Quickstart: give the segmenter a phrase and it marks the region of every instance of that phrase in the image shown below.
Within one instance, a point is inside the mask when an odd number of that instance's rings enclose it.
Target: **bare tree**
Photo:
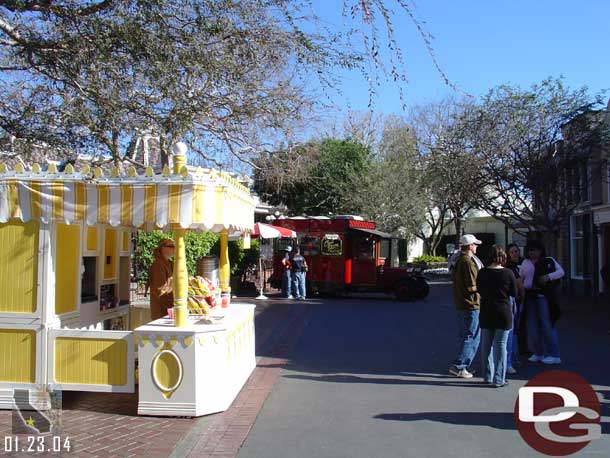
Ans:
[[[549,78],[527,89],[509,86],[500,86],[490,91],[477,109],[472,111],[469,121],[474,153],[483,161],[486,199],[482,203],[485,210],[516,230],[541,232],[551,251],[561,225],[582,200],[581,192],[587,192],[591,177],[587,170],[593,160],[594,167],[601,167],[606,161],[605,155],[595,150],[608,141],[609,126],[604,123],[604,112],[591,110],[602,101],[600,97],[590,97],[586,88],[570,90],[564,86],[562,80]]]
[[[416,133],[418,153],[422,164],[422,186],[429,200],[426,220],[427,226],[419,235],[434,252],[438,246],[445,225],[452,222],[455,226],[456,237],[458,240],[462,233],[462,224],[469,211],[477,207],[482,197],[480,161],[470,152],[468,132],[464,124],[465,114],[473,108],[469,101],[457,101],[453,99],[446,99],[442,101],[416,107],[411,110],[409,121]]]
[[[394,38],[393,13],[388,2],[377,0],[343,1],[345,23],[337,32],[318,18],[308,1],[294,0],[245,1],[213,0],[100,0],[96,2],[77,0],[54,1],[3,1],[0,10],[0,129],[6,134],[37,146],[97,154],[109,161],[137,163],[133,153],[142,146],[142,131],[156,139],[155,146],[165,163],[172,144],[180,138],[213,165],[223,165],[229,155],[251,164],[260,152],[274,149],[269,140],[281,132],[288,132],[295,121],[306,119],[320,99],[330,101],[338,79],[338,69],[358,69],[370,83],[371,98],[384,75],[397,82],[400,89],[407,78],[402,53]],[[408,14],[432,55],[431,41],[410,0],[396,0],[394,5]],[[387,46],[388,63],[380,58],[380,46]]]

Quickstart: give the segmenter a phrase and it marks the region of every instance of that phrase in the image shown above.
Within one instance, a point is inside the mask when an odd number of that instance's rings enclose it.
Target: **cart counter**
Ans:
[[[138,413],[142,415],[173,416],[199,416],[227,410],[256,366],[254,328],[254,305],[233,303],[226,310],[226,316],[218,321],[202,319],[203,317],[189,316],[187,326],[174,328],[172,320],[166,318],[157,320],[135,329],[138,347],[139,371],[139,394]]]

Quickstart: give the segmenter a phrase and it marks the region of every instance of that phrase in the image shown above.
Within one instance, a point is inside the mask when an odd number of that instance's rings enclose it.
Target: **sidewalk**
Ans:
[[[137,415],[137,385],[135,393],[63,392],[62,426],[63,432],[62,438],[70,437],[71,449],[70,453],[36,453],[36,456],[64,456],[90,458],[129,457],[164,458],[171,455],[175,457],[192,456],[234,456],[240,446],[281,369],[282,357],[290,347],[280,344],[287,337],[297,338],[307,308],[306,304],[291,302],[275,298],[265,301],[258,301],[248,298],[239,298],[240,302],[256,303],[255,320],[257,357],[259,362],[254,372],[229,410],[223,413],[197,418],[151,417]],[[12,411],[0,411],[0,434],[5,437],[11,435]],[[32,456],[33,452],[1,453],[6,456]],[[27,446],[26,439],[22,439],[21,447]]]

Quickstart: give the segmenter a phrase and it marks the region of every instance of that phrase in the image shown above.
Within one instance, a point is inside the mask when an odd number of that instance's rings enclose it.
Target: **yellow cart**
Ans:
[[[212,360],[221,380],[215,386],[231,386],[235,396],[254,366],[253,306],[232,304],[224,321],[211,325],[189,318],[186,306],[188,281],[186,265],[184,237],[188,230],[217,232],[221,239],[220,276],[221,288],[229,288],[228,232],[252,232],[255,202],[247,189],[225,173],[199,169],[191,174],[186,165],[186,147],[179,143],[175,149],[173,174],[166,166],[161,175],[155,175],[150,167],[140,176],[133,167],[123,176],[115,169],[106,177],[100,168],[75,171],[69,164],[61,174],[52,164],[44,173],[36,163],[30,172],[18,165],[14,171],[0,164],[0,408],[12,409],[15,389],[45,386],[51,389],[118,392],[134,392],[134,345],[139,345],[140,402],[149,407],[139,410],[152,415],[200,415],[228,407],[226,401],[211,409],[201,404],[198,386],[202,361]],[[130,332],[128,322],[130,291],[130,233],[137,230],[173,229],[175,234],[174,291],[175,322],[159,320]],[[172,399],[179,398],[179,408],[173,409]],[[45,403],[45,399],[31,399],[32,404]],[[149,391],[143,396],[142,385]],[[164,410],[163,402],[171,406]]]

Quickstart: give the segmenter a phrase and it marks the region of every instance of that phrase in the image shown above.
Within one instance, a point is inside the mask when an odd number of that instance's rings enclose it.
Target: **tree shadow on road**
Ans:
[[[385,413],[374,416],[373,418],[377,419],[395,421],[431,421],[456,425],[473,426],[485,426],[505,430],[516,430],[515,422],[513,413],[499,412],[420,412],[418,413]]]

